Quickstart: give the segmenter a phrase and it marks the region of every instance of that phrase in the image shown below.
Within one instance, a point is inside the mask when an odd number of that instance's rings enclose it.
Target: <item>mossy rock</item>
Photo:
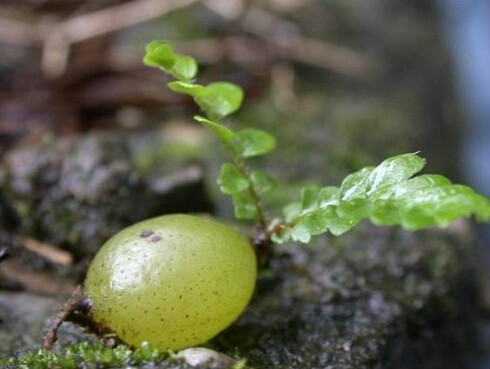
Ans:
[[[212,210],[212,205],[206,194],[201,164],[189,153],[181,153],[180,158],[170,160],[158,160],[160,153],[171,147],[161,138],[162,134],[158,129],[128,133],[114,132],[90,134],[74,139],[48,139],[36,146],[16,149],[8,154],[0,167],[0,199],[2,206],[0,225],[4,231],[9,230],[67,250],[79,258],[93,255],[108,238],[121,229],[136,222],[153,216],[176,212],[196,212]]]
[[[336,239],[320,238],[313,246],[305,247],[293,244],[279,247],[269,269],[262,273],[256,295],[246,313],[234,324],[206,346],[234,357],[246,358],[248,367],[259,369],[306,369],[329,368],[360,369],[471,368],[470,357],[476,357],[480,341],[477,287],[474,272],[476,263],[468,248],[468,235],[466,241],[445,231],[434,230],[415,234],[396,229],[376,228],[366,224],[350,235]],[[24,302],[15,302],[19,295],[12,293],[2,297],[3,335],[1,346],[4,354],[22,354],[39,346],[41,339],[41,326],[35,325],[23,332],[28,313],[15,315],[20,304],[26,308]],[[87,339],[70,324],[66,324],[58,350],[68,342],[72,343]],[[187,365],[167,358],[157,365],[141,364],[143,368],[183,368]],[[60,301],[36,297],[47,307],[38,321],[43,321],[55,308]],[[31,299],[28,309],[35,311],[40,305]],[[122,367],[108,364],[97,368]],[[25,345],[21,348],[14,343]]]

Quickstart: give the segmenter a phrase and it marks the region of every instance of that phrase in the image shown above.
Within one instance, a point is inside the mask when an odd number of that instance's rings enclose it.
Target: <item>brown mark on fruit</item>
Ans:
[[[141,232],[140,237],[145,238],[146,238],[152,235],[153,234],[154,234],[153,230],[147,229],[146,229]]]
[[[159,236],[155,236],[151,238],[151,242],[155,242],[153,243],[160,241],[162,238]]]
[[[86,296],[77,301],[76,306],[81,312],[85,314],[89,314],[91,312],[92,308],[92,300],[88,297]]]

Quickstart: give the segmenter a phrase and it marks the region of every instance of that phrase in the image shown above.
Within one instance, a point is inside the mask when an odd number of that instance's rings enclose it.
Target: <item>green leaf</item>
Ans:
[[[143,60],[145,65],[159,68],[166,73],[171,75],[177,79],[182,81],[187,82],[194,78],[197,72],[198,68],[196,61],[192,57],[174,53],[171,44],[165,41],[153,41],[146,46],[146,53]]]
[[[166,70],[170,69],[175,63],[175,55],[172,47],[168,42],[162,41],[153,41],[147,45],[145,49],[146,53],[143,60],[144,64],[148,66],[162,68]]]
[[[322,208],[326,208],[327,206],[336,205],[339,203],[340,195],[340,189],[337,187],[330,186],[322,188],[318,194],[317,202],[319,207]]]
[[[218,184],[222,192],[232,196],[235,209],[235,216],[239,219],[258,219],[258,209],[250,191],[250,183],[245,176],[241,174],[237,167],[231,164],[227,163],[222,166],[220,174],[218,178]],[[258,194],[272,190],[277,185],[274,179],[265,173],[260,171],[253,171],[250,175],[250,180]]]
[[[242,156],[246,157],[250,157],[262,155],[267,153],[273,150],[276,146],[276,140],[273,136],[266,132],[261,130],[255,129],[244,129],[235,133],[233,144],[235,148]]]
[[[341,235],[345,233],[357,225],[358,223],[353,220],[349,217],[344,217],[339,214],[338,209],[334,206],[330,206],[324,211],[328,214],[327,219],[327,223],[328,229],[333,235],[337,236]]]
[[[339,229],[344,230],[345,224],[350,223],[346,220],[336,222],[332,217],[332,210],[338,203],[339,199],[340,189],[336,187],[328,187],[322,188],[316,185],[311,185],[303,188],[301,192],[301,201],[290,204],[283,209],[284,216],[286,222],[292,224],[291,228],[282,231],[280,235],[274,236],[274,241],[280,243],[285,242],[290,238],[297,241],[306,243],[310,241],[311,237],[325,232],[332,227],[337,231]],[[334,218],[341,218],[339,215]]]
[[[319,210],[317,211],[310,212],[300,218],[300,219],[293,227],[291,236],[293,241],[297,241],[305,243],[309,242],[312,236],[319,235],[326,232],[328,229],[328,213],[324,211]]]
[[[420,157],[415,153],[409,153],[396,156],[383,161],[380,165],[375,168],[371,167],[367,167],[346,177],[342,183],[341,188],[341,197],[344,202],[359,197],[365,197],[371,194],[385,186],[389,186],[407,179],[421,170],[425,164],[425,160]]]
[[[298,224],[293,227],[290,233],[290,236],[293,241],[305,243],[309,243],[312,237],[312,235],[308,227],[303,224]]]
[[[229,163],[226,163],[222,165],[220,173],[217,182],[222,192],[229,195],[234,195],[244,191],[249,187],[249,183],[247,179],[241,174],[237,167]]]
[[[170,70],[170,73],[176,78],[182,81],[189,81],[193,79],[196,75],[198,70],[198,66],[195,60],[191,57],[184,55],[179,54],[175,54],[176,59],[174,64]]]
[[[374,169],[374,167],[366,167],[358,171],[347,176],[343,181],[340,188],[340,196],[343,201],[348,201],[357,197],[364,197],[369,189],[369,177],[371,173]]]
[[[369,216],[371,208],[370,206],[371,204],[368,199],[360,198],[356,198],[350,201],[342,201],[338,203],[337,210],[337,215],[345,219],[348,219],[353,226],[357,225],[360,221]]]
[[[367,218],[377,225],[400,225],[410,230],[415,230],[431,226],[446,226],[456,219],[474,214],[479,221],[487,221],[490,217],[490,200],[478,194],[467,186],[454,185],[445,177],[438,175],[422,175],[410,178],[424,167],[425,161],[416,154],[410,153],[389,158],[376,167],[368,167],[347,176],[342,183],[340,188],[309,186],[302,189],[301,202],[292,204],[284,209],[288,232],[282,232],[277,238],[281,243],[291,239],[302,242],[309,242],[311,237],[328,231],[335,235],[342,234],[354,227],[362,220]]]
[[[474,192],[471,188],[461,185],[454,185],[446,183],[442,183],[433,187],[426,186],[413,192],[406,192],[400,195],[395,194],[389,199],[378,200],[374,202],[371,218],[372,222],[379,225],[388,225],[399,224],[408,229],[415,230],[434,225],[442,226],[446,226],[455,220],[462,217],[468,217],[475,213],[478,220],[483,221],[490,219],[490,201],[486,198]]]
[[[299,202],[295,202],[290,204],[283,208],[284,219],[286,223],[291,223],[301,215],[301,203]]]
[[[226,143],[230,143],[232,140],[234,136],[234,134],[231,130],[224,126],[218,123],[216,123],[210,120],[200,116],[194,116],[194,119],[198,122],[202,124],[213,131]]]
[[[321,187],[317,185],[312,185],[310,186],[304,187],[301,191],[301,208],[303,212],[307,212],[318,207],[318,205],[317,201],[319,193],[321,189]]]
[[[251,181],[255,189],[259,194],[271,191],[277,186],[277,183],[274,178],[273,178],[266,173],[262,171],[253,171],[250,176]]]
[[[172,90],[176,92],[187,94],[193,97],[195,101],[206,114],[211,121],[218,121],[228,115],[238,110],[243,99],[243,92],[241,88],[231,83],[225,82],[217,82],[206,86],[180,81],[176,81],[168,83],[168,87]]]
[[[217,121],[231,114],[239,109],[243,100],[244,94],[242,89],[238,86],[234,84],[226,82],[215,82],[206,86],[204,91],[195,96],[196,101],[201,108],[203,109],[211,120]]]
[[[383,187],[395,184],[410,178],[412,176],[420,171],[425,165],[425,159],[421,158],[415,153],[410,153],[406,154],[402,154],[388,159],[384,161],[370,173],[368,178],[369,186],[369,194]]]
[[[249,191],[245,191],[240,193],[233,195],[233,202],[235,209],[235,217],[238,219],[249,220],[253,220],[258,218],[258,210]]]
[[[185,94],[192,96],[197,96],[205,91],[205,87],[201,85],[187,82],[179,81],[172,81],[174,82],[169,82],[167,85],[172,91]]]
[[[385,186],[372,193],[371,197],[374,199],[381,200],[381,199],[400,198],[406,195],[413,193],[418,190],[425,189],[423,188],[437,187],[446,185],[450,185],[451,183],[445,176],[437,175],[425,174],[396,184],[392,186]]]

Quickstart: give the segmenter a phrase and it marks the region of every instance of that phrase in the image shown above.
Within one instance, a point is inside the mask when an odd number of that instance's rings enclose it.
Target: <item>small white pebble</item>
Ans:
[[[183,359],[188,364],[192,366],[207,365],[211,367],[211,368],[222,369],[230,368],[234,363],[234,360],[230,357],[226,355],[210,349],[197,347],[199,348],[190,348],[179,352],[177,356]]]

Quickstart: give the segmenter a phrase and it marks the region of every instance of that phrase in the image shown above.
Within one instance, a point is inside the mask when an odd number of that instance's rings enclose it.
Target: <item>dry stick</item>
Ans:
[[[65,303],[59,312],[54,318],[51,324],[47,333],[45,334],[43,342],[43,349],[50,350],[57,339],[57,332],[62,323],[66,321],[70,315],[74,313],[78,307],[78,303],[83,297],[83,288],[79,285],[76,289],[72,295]]]
[[[305,37],[299,33],[299,30],[295,32],[290,31],[291,25],[287,22],[269,12],[254,7],[249,10],[244,26],[245,29],[272,44],[285,54],[287,58],[312,65],[330,69],[339,73],[356,77],[364,77],[372,71],[372,63],[362,54],[348,48]],[[285,31],[277,32],[282,29]]]
[[[290,31],[292,27],[290,23],[268,12],[255,7],[250,7],[244,17],[243,27],[246,31],[251,33],[262,39],[288,59],[323,68],[352,77],[361,78],[365,77],[371,73],[373,69],[373,63],[365,56],[358,52],[343,46],[340,46],[309,38],[302,35],[298,31],[294,32]],[[222,12],[204,2],[203,4],[220,16],[224,16]],[[281,29],[285,31],[280,32]]]
[[[73,264],[73,255],[67,251],[61,250],[52,245],[44,243],[28,237],[22,237],[20,244],[27,249],[57,264],[64,266],[69,266]]]
[[[67,20],[61,24],[61,29],[71,42],[80,42],[98,36],[116,31],[123,28],[147,21],[160,16],[163,14],[188,6],[199,0],[140,0],[109,8],[73,18]]]
[[[362,79],[369,75],[374,69],[370,60],[360,53],[345,47],[339,46],[308,38],[300,37],[286,45],[273,40],[246,36],[228,36],[223,39],[209,38],[195,39],[175,42],[176,49],[185,54],[191,55],[203,63],[211,64],[220,60],[226,51],[226,58],[237,64],[241,64],[246,68],[250,68],[253,64],[269,62],[280,56],[284,59],[324,69],[353,78]],[[110,65],[117,70],[123,70],[132,69],[141,64],[141,57],[134,53],[135,47],[128,46],[117,48],[108,55]]]
[[[125,28],[160,16],[164,14],[192,4],[199,0],[140,0],[133,2],[127,3],[71,18],[61,22],[48,28],[43,27],[40,23],[31,24],[4,17],[0,17],[0,39],[7,42],[22,45],[29,46],[42,43],[51,33],[56,34],[62,34],[68,43],[73,43],[80,42]]]
[[[4,41],[25,46],[40,46],[50,33],[55,34],[57,39],[68,47],[70,43],[83,41],[104,34],[116,31],[127,26],[146,21],[163,14],[190,5],[198,0],[184,0],[171,2],[156,0],[144,0],[134,3],[130,3],[73,18],[53,27],[48,32],[38,25],[31,25],[4,17],[0,17],[0,38]],[[285,27],[286,22],[264,11],[253,9],[249,11],[248,21],[255,26],[243,26],[247,30],[264,40],[274,54],[281,53],[285,58],[306,64],[326,69],[355,78],[363,78],[373,70],[373,64],[366,56],[352,49],[313,39],[296,34],[283,38],[277,37],[277,29]],[[263,43],[244,37],[225,37],[225,41],[212,38],[191,40],[178,43],[180,49],[196,56],[202,61],[213,63],[223,52],[223,41],[235,51],[228,56],[232,61],[248,63],[251,59],[264,60],[261,52],[254,53],[252,46],[263,47]],[[132,60],[124,49],[121,53],[124,57],[115,56],[115,64],[122,68],[141,63],[139,56]],[[113,23],[107,22],[110,11],[115,13],[117,20]],[[147,12],[134,11],[134,7],[144,6]],[[53,46],[55,60],[61,54],[57,48]],[[149,9],[156,8],[158,4],[158,11],[152,14],[147,13]],[[83,24],[87,28],[81,34],[76,34]],[[58,45],[51,40],[49,45]],[[121,60],[129,60],[123,64]]]
[[[4,260],[2,263],[2,273],[4,277],[18,283],[27,291],[44,294],[48,294],[71,293],[76,288],[76,284],[69,280],[65,280],[48,275],[48,274],[37,272],[27,269],[25,265],[19,265],[13,260]]]
[[[33,26],[4,17],[0,18],[0,39],[19,45],[28,46],[39,44],[43,44],[43,51],[41,64],[43,70],[49,77],[56,78],[63,74],[67,66],[71,45],[99,36],[107,34],[160,16],[164,14],[192,4],[199,0],[139,0],[71,18],[51,26],[47,26],[41,22]]]

